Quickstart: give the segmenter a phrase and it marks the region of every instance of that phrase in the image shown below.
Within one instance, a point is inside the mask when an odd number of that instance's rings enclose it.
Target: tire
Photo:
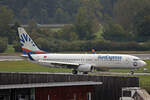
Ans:
[[[72,74],[77,74],[79,72],[76,70],[72,70]]]
[[[134,71],[131,71],[131,75],[134,75]]]

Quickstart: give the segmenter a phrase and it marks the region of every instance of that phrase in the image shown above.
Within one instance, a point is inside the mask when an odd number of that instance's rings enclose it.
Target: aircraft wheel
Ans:
[[[79,72],[76,70],[72,70],[73,75],[74,74],[77,74]]]
[[[131,75],[134,75],[134,71],[131,71]]]

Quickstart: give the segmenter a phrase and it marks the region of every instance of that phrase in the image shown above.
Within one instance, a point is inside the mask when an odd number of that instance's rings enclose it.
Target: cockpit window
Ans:
[[[141,60],[139,59],[132,59],[135,61]]]

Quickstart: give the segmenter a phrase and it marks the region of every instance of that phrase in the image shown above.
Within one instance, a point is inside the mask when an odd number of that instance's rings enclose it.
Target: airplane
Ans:
[[[118,69],[131,69],[132,74],[134,73],[133,69],[138,69],[146,65],[146,62],[135,56],[122,54],[95,54],[97,53],[89,54],[62,54],[52,53],[48,53],[42,50],[40,50],[37,46],[24,29],[25,28],[19,27],[18,26],[18,31],[21,45],[23,52],[24,55],[28,55],[28,57],[32,62],[47,66],[51,67],[60,68],[68,68],[72,69],[72,73],[74,74],[78,74],[78,72],[82,72],[84,74],[88,74],[88,72],[92,72],[94,69],[95,68],[99,68]]]

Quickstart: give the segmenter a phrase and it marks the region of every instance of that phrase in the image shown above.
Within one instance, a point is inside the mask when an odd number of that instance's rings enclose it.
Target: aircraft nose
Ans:
[[[146,66],[148,64],[144,61],[141,61],[141,67]]]

